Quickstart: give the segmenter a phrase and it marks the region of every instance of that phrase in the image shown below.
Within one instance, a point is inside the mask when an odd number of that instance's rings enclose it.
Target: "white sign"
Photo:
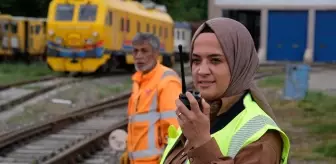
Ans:
[[[117,129],[113,131],[112,131],[110,135],[109,136],[109,143],[112,149],[116,150],[117,151],[124,151],[126,148],[127,132],[121,129]]]

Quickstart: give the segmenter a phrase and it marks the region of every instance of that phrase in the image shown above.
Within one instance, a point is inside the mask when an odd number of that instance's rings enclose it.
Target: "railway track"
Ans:
[[[0,162],[15,163],[15,162],[26,163],[37,163],[44,162],[53,157],[60,152],[72,146],[78,142],[95,134],[99,131],[103,131],[104,129],[108,129],[108,126],[115,123],[117,124],[126,119],[126,113],[125,106],[130,93],[126,93],[109,102],[105,102],[94,106],[90,108],[83,109],[82,111],[73,113],[41,124],[31,126],[21,130],[5,135],[0,138]],[[107,110],[112,108],[115,110]],[[6,158],[2,158],[2,156],[6,156]],[[24,153],[26,149],[28,152]]]
[[[48,76],[40,79],[23,81],[7,85],[0,86],[0,112],[7,110],[14,106],[18,105],[33,98],[65,85],[74,83],[79,82],[83,80],[93,78],[97,78],[97,76],[91,76],[79,78],[66,77],[60,76]],[[35,83],[40,83],[41,86],[45,84],[48,84],[43,87],[40,87],[36,85],[32,87],[28,86],[33,84]],[[51,81],[55,81],[59,80],[59,82],[54,82],[52,85]],[[186,73],[190,73],[188,69],[186,69]],[[4,97],[6,98],[1,98]]]
[[[47,76],[39,79],[22,81],[6,85],[0,85],[0,112],[7,110],[13,107],[29,100],[42,94],[46,93],[62,86],[90,79],[108,76],[123,75],[128,73],[124,72],[121,72],[115,71],[117,72],[112,72],[108,74],[100,74],[102,73],[83,75],[76,77],[72,75],[65,76],[63,75]],[[184,67],[186,68],[188,73],[188,66]],[[52,82],[56,80],[58,82]]]
[[[116,129],[125,129],[127,124],[126,109],[127,104],[130,93],[125,93],[112,100],[97,104],[50,121],[31,126],[0,136],[0,163],[14,164],[23,163],[29,164],[46,163],[55,163],[59,164],[74,163],[110,163],[117,162],[116,159],[121,153],[108,147],[107,139],[110,132]],[[259,74],[255,77],[258,79],[275,74],[275,73],[264,72]],[[189,80],[189,89],[191,84]]]
[[[0,85],[0,91],[14,87],[20,86],[33,83],[47,81],[55,79],[61,77],[61,75],[56,75],[54,76],[46,76],[38,79],[30,80],[21,81],[5,85]]]
[[[88,78],[72,78],[55,76],[53,77],[49,77],[38,80],[34,80],[16,83],[11,85],[3,86],[1,87],[0,92],[0,112],[7,110],[16,105],[18,105],[35,97],[65,85],[81,81],[86,79]]]
[[[0,112],[7,110],[14,106],[18,105],[40,95],[69,84],[71,84],[82,81],[96,78],[103,77],[111,75],[115,76],[116,75],[124,75],[124,72],[116,72],[112,74],[94,74],[84,75],[80,77],[74,77],[70,75],[68,76],[49,76],[39,79],[23,81],[7,85],[0,86]]]

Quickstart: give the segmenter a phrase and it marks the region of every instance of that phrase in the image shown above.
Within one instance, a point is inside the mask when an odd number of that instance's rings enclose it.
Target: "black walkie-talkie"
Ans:
[[[182,92],[179,96],[179,98],[189,110],[191,109],[189,100],[188,99],[186,95],[186,86],[184,70],[182,51],[182,45],[178,45],[179,52],[180,58],[181,71],[182,87]],[[190,90],[188,91],[194,96],[198,103],[200,109],[202,112],[202,100],[198,91],[194,91]]]

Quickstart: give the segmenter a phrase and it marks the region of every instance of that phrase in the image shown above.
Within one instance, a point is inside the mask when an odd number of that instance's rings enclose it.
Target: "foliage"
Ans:
[[[262,87],[266,87],[281,88],[284,86],[285,78],[283,74],[279,75],[278,75],[267,77],[263,79],[258,82],[258,85]]]
[[[173,18],[176,21],[195,21],[202,20],[207,18],[207,5],[208,1],[202,0],[185,0],[181,1],[173,0],[154,0],[155,3],[166,5],[168,12]]]
[[[1,0],[0,7],[0,12],[3,13],[12,15],[17,16],[36,17],[46,17],[47,15],[48,7],[51,0]]]
[[[202,20],[207,18],[207,1],[203,0],[185,0],[181,1],[175,0],[153,0],[154,3],[165,5],[167,8],[168,12],[172,17],[176,21],[195,21]],[[10,14],[16,16],[39,17],[46,17],[47,15],[48,7],[51,0],[1,0],[0,7],[0,12],[3,13]],[[138,0],[136,1],[142,1]]]

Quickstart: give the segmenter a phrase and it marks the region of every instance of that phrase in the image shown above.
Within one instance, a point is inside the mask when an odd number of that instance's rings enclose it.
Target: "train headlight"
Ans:
[[[98,37],[98,32],[94,32],[93,31],[92,36],[97,37]]]
[[[86,44],[90,44],[89,45],[93,44],[93,40],[91,39],[87,39],[86,42]]]
[[[52,36],[54,35],[54,31],[53,30],[49,30],[48,33],[51,37]]]
[[[56,44],[62,44],[62,38],[58,37],[56,37],[55,40]]]

